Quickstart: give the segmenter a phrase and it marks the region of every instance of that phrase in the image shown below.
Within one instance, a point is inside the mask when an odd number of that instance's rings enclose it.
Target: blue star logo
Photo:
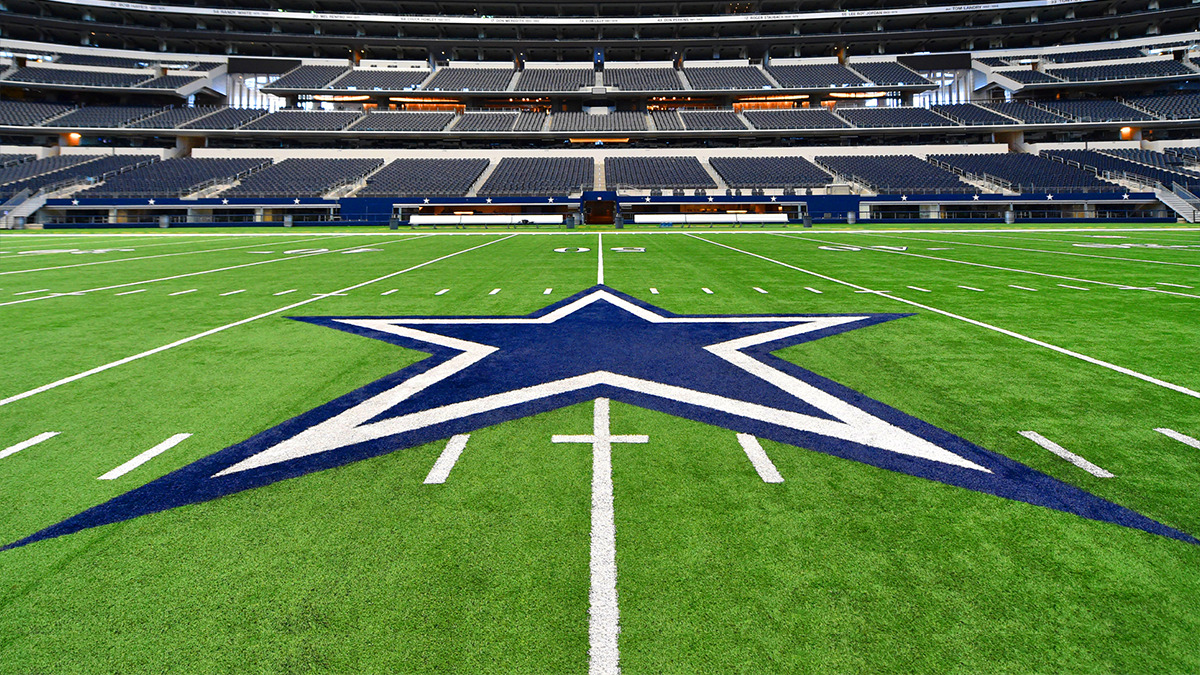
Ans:
[[[426,352],[429,357],[337,399],[10,545],[17,546],[216,498],[590,400],[610,399],[885,469],[1199,544],[1189,535],[985,449],[771,354],[785,347],[910,316],[906,314],[685,316],[673,314],[601,285],[522,317],[292,317],[297,320]]]

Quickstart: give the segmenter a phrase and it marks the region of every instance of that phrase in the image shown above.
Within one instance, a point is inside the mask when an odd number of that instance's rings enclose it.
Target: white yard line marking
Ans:
[[[44,292],[48,291],[50,289],[39,289],[35,290],[32,290],[14,293],[13,296],[20,296]]]
[[[176,296],[183,295],[195,292],[199,289],[189,289],[187,290],[181,291],[168,294],[170,296]]]
[[[984,289],[961,285],[957,287],[972,291],[979,292],[984,292]]]
[[[816,289],[812,287],[805,287],[805,289],[813,293],[818,294],[823,294],[823,291]]]
[[[218,296],[222,297],[239,294],[245,292],[246,289],[241,289],[232,291],[220,294]]]
[[[438,296],[439,296],[449,292],[450,288],[446,288],[438,291],[433,295]]]
[[[190,437],[191,433],[181,433],[174,435],[157,445],[104,474],[98,477],[98,480],[114,480],[126,474]]]
[[[1180,288],[1191,289],[1194,287],[1191,286],[1180,284],[1164,282],[1156,282],[1160,285]]]
[[[1084,291],[1088,291],[1092,289],[1083,287],[1064,284],[1056,284],[1061,287],[1070,289]]]
[[[387,296],[393,294],[399,290],[397,289],[391,289],[389,290],[384,292],[379,295],[383,296]]]
[[[767,483],[781,483],[785,480],[779,473],[756,437],[748,434],[738,433],[736,438],[761,479]]]
[[[1034,442],[1040,446],[1076,466],[1099,478],[1109,478],[1114,477],[1112,473],[1067,450],[1034,431],[1020,431],[1020,435]]]
[[[1200,440],[1173,430],[1168,428],[1156,428],[1155,431],[1194,448],[1200,449]],[[4,457],[4,454],[0,452],[0,457]]]
[[[424,481],[424,484],[441,484],[445,483],[451,471],[454,467],[465,447],[470,436],[469,434],[460,434],[452,437],[447,444]]]
[[[121,359],[91,369],[0,400],[0,407],[85,378],[108,370],[239,326],[300,307],[319,300],[324,296],[304,300],[195,334],[191,336]],[[507,240],[518,235],[514,233],[494,240],[445,255],[419,264],[341,289],[343,291],[350,291],[410,272],[447,259]]]
[[[614,675],[619,673],[619,615],[615,550],[615,524],[612,473],[612,444],[617,443],[648,443],[648,435],[611,435],[609,398],[596,398],[594,405],[593,433],[589,435],[552,435],[553,443],[591,443],[593,450],[593,478],[592,485],[590,586],[589,599],[589,675]]]
[[[280,296],[290,294],[296,292],[297,289],[291,289],[279,292],[273,294],[273,296]]]
[[[495,288],[488,293],[488,295],[494,295],[498,294],[501,290],[500,288]]]
[[[328,293],[314,293],[311,295],[321,297],[342,296],[346,296],[349,294],[338,292],[332,292]]]
[[[543,295],[549,295],[551,294],[553,289],[551,288],[547,288],[543,291]]]
[[[79,295],[92,292],[96,292],[185,278],[279,262],[293,260],[320,255],[325,255],[360,248],[360,245],[345,248],[321,251],[265,260],[225,267],[145,280],[88,289],[72,293],[61,293],[9,302],[0,303],[0,307],[25,303],[60,297],[66,295]],[[384,245],[432,236],[428,234],[390,241],[382,241],[367,245]]]
[[[701,290],[706,294],[713,294],[712,290],[706,287],[702,287]]]
[[[603,240],[603,233],[597,233],[598,239],[598,243],[597,247],[598,251],[597,284],[602,286],[605,282],[604,269],[604,258],[603,253],[604,249]]]
[[[959,245],[1042,253],[1048,254],[1095,258],[1110,260],[1115,260],[1176,266],[1195,267],[1200,267],[1200,264],[1183,263],[1152,260],[1071,252],[993,245],[970,242],[949,242],[912,237],[891,237],[881,234],[882,237],[908,239],[933,243],[952,243]]]
[[[116,296],[121,296],[133,294],[142,293],[148,289],[137,289],[135,290],[127,291],[119,293],[113,294]]]
[[[926,250],[935,251],[951,250],[953,249],[941,247],[931,247]]]
[[[939,309],[900,297],[886,294],[880,296],[977,326],[1105,368],[1200,400],[1200,392],[1143,374],[1139,372],[1048,343],[1016,332]],[[769,258],[764,256],[690,234],[686,236],[753,257],[809,275],[849,287],[862,289],[863,287]]]
[[[1033,292],[1037,292],[1037,289],[1016,285],[1011,285],[1010,283],[1009,287],[1021,290]]]
[[[653,287],[649,289],[651,294],[655,295],[659,294],[659,290],[656,288],[654,288]]]
[[[25,441],[16,444],[0,451],[0,459],[3,459],[58,435],[61,432],[44,432]]]
[[[753,289],[754,290],[762,294],[766,294],[769,293],[765,290],[759,287],[752,287]]]
[[[918,291],[928,293],[933,292],[928,289],[923,288],[909,285],[911,286],[907,286],[907,288]]]

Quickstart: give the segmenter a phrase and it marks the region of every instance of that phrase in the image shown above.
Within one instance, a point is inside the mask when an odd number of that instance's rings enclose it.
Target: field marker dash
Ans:
[[[933,292],[929,290],[924,288],[913,286],[909,285],[911,286],[907,286],[907,288],[918,291],[928,293]]]
[[[187,289],[189,290],[180,291],[168,294],[170,296],[176,296],[183,295],[195,292],[199,289]]]
[[[137,289],[135,290],[127,291],[115,294],[115,296],[121,296],[140,293],[144,292],[148,289]]]
[[[450,288],[446,288],[438,291],[433,295],[438,296],[439,296],[449,292]]]
[[[273,296],[280,296],[285,295],[296,292],[297,289],[291,289],[279,292],[273,294]]]
[[[957,286],[960,288],[977,292],[985,292],[984,289],[980,289],[978,288],[961,285]]]
[[[1092,289],[1076,286],[1064,284],[1056,284],[1061,287],[1070,289],[1084,291],[1088,291]]]
[[[1057,444],[1034,431],[1020,431],[1020,435],[1036,443],[1047,450],[1076,466],[1099,478],[1110,478],[1114,476],[1111,472],[1103,469]]]
[[[137,468],[150,460],[175,446],[193,435],[187,432],[174,435],[157,445],[104,474],[98,477],[98,480],[114,480]]]
[[[500,288],[495,288],[488,293],[488,295],[494,295],[498,294],[501,290]]]
[[[702,287],[701,290],[706,294],[713,294],[712,290],[706,287]]]
[[[393,294],[399,290],[397,289],[391,289],[380,294],[382,296],[387,296]]]
[[[549,295],[552,293],[553,289],[551,288],[547,288],[543,291],[543,295]]]
[[[470,436],[469,434],[460,434],[452,437],[448,442],[424,481],[424,484],[444,484],[464,449]]]
[[[736,438],[761,479],[767,483],[783,483],[783,479],[755,436],[748,434],[738,433]]]
[[[44,432],[29,439],[16,444],[0,451],[0,460],[56,436],[61,432]]]
[[[805,287],[805,289],[813,293],[818,294],[823,294],[823,291],[810,287]]]
[[[49,289],[35,289],[37,290],[32,290],[14,293],[13,296],[20,296],[49,291]]]
[[[1189,289],[1194,288],[1191,286],[1173,283],[1163,282],[1155,282],[1159,285],[1173,287]]]
[[[1021,290],[1033,292],[1037,292],[1037,289],[1016,285],[1009,285],[1009,287]]]
[[[659,294],[659,290],[656,288],[654,288],[653,287],[649,289],[651,294],[655,295]]]
[[[241,290],[237,290],[225,293],[219,294],[220,297],[223,297],[237,294],[245,292],[245,289],[239,289]]]
[[[1156,428],[1155,431],[1175,440],[1200,450],[1200,440],[1178,432],[1168,428]],[[0,453],[0,457],[5,456],[4,453]]]
[[[754,290],[762,294],[766,294],[769,293],[765,290],[759,287],[752,287],[753,289]]]

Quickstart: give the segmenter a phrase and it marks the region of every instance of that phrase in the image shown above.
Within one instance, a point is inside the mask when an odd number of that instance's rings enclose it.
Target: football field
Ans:
[[[1200,229],[790,231],[232,233],[0,235],[0,547],[0,663],[1,673],[367,673],[1016,672],[1179,673],[1200,671]]]

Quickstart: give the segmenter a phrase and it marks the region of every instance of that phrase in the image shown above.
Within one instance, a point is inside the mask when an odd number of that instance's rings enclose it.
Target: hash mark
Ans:
[[[907,286],[907,288],[918,291],[923,292],[929,293],[933,291],[919,287],[913,286],[909,285],[911,286]]]
[[[1115,476],[1110,472],[1069,451],[1034,431],[1020,431],[1020,435],[1036,443],[1047,450],[1076,466],[1099,478],[1110,478]]]

